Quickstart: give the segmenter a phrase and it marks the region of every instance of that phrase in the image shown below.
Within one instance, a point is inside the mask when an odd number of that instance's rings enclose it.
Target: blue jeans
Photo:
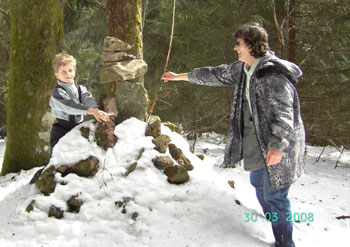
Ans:
[[[288,198],[288,192],[290,186],[277,190],[273,190],[270,185],[267,169],[265,168],[255,170],[250,173],[250,180],[251,184],[255,187],[256,191],[257,198],[262,208],[265,215],[265,219],[270,221],[272,224],[272,228],[273,232],[276,242],[275,247],[294,247],[295,245],[292,239],[293,225],[293,221],[287,221],[287,217],[291,215],[291,209],[290,202]]]

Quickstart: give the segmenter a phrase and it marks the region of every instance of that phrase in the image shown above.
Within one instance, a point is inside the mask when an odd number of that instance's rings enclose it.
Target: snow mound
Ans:
[[[194,166],[194,170],[189,171],[190,180],[181,186],[168,183],[166,175],[152,164],[152,159],[160,155],[154,148],[153,137],[145,136],[147,124],[132,117],[115,127],[115,134],[118,138],[117,145],[105,151],[93,141],[93,133],[96,127],[92,120],[76,127],[61,139],[56,146],[49,164],[57,167],[64,164],[74,163],[93,155],[100,160],[98,171],[94,177],[86,178],[71,174],[63,177],[57,172],[55,178],[58,182],[54,192],[49,196],[42,195],[35,186],[28,184],[30,177],[36,170],[22,172],[16,179],[20,181],[13,190],[13,192],[3,196],[0,212],[4,212],[3,208],[8,207],[7,214],[2,224],[8,224],[11,229],[4,232],[2,226],[0,234],[4,237],[1,240],[2,246],[16,246],[23,244],[28,245],[27,239],[33,235],[31,246],[37,246],[44,243],[51,246],[71,246],[175,246],[169,243],[178,243],[189,246],[195,241],[197,246],[217,246],[214,238],[220,238],[221,243],[231,244],[234,232],[235,238],[246,238],[247,234],[252,235],[249,246],[258,246],[261,240],[252,236],[258,236],[263,239],[266,235],[259,230],[247,230],[251,224],[241,221],[246,209],[235,192],[218,173],[215,167],[206,164],[190,151],[188,142],[180,135],[162,125],[162,133],[169,136],[172,143],[181,148],[184,154]],[[67,213],[67,200],[76,194],[83,202],[79,213]],[[65,211],[64,218],[59,220],[48,216],[49,208],[53,205]],[[127,177],[123,176],[127,170],[137,159],[141,149],[145,149],[134,170]],[[81,136],[80,129],[84,125],[92,130],[88,139]],[[34,200],[34,210],[27,214],[26,207]],[[16,239],[17,245],[11,245],[12,239]],[[214,233],[214,237],[206,237]]]

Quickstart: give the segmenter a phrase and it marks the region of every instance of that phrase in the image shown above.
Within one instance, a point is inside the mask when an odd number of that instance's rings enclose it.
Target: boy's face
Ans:
[[[67,83],[69,83],[73,81],[75,76],[75,70],[74,66],[70,63],[65,65],[60,66],[57,72],[55,72],[55,74],[56,78],[62,82]]]

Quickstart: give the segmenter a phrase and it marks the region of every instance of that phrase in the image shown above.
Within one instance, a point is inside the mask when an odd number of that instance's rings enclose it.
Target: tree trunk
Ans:
[[[141,10],[142,0],[107,0],[107,6],[106,4],[107,14],[107,36],[115,37],[130,44],[133,48],[130,53],[134,55],[138,58],[142,58],[143,54],[142,49],[143,49],[142,34],[142,17]]]
[[[48,101],[56,81],[53,75],[51,64],[52,60],[61,47],[61,43],[63,35],[63,8],[60,1],[54,0],[37,1],[35,0],[11,0],[11,34],[10,57],[10,65],[7,108],[7,141],[3,165],[1,175],[9,173],[44,165],[49,160],[49,138],[50,130],[53,120],[50,111]]]

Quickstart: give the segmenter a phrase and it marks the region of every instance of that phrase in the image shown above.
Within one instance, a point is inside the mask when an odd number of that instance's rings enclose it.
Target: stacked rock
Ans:
[[[131,50],[133,48],[128,44],[118,39],[113,37],[106,37],[104,41],[102,60],[104,67],[100,73],[100,83],[106,83],[116,81],[121,81],[132,80],[144,75],[147,71],[147,65],[144,60],[140,59],[136,59],[135,56],[129,54],[125,51]]]
[[[103,67],[100,72],[100,82],[104,84],[113,82],[117,82],[116,85],[115,95],[118,114],[117,122],[120,122],[131,117],[135,117],[140,120],[144,121],[146,117],[147,107],[147,92],[143,85],[138,79],[147,72],[147,65],[144,60],[135,58],[136,57],[126,52],[132,49],[130,45],[117,38],[111,37],[106,37],[104,41],[102,60]]]

